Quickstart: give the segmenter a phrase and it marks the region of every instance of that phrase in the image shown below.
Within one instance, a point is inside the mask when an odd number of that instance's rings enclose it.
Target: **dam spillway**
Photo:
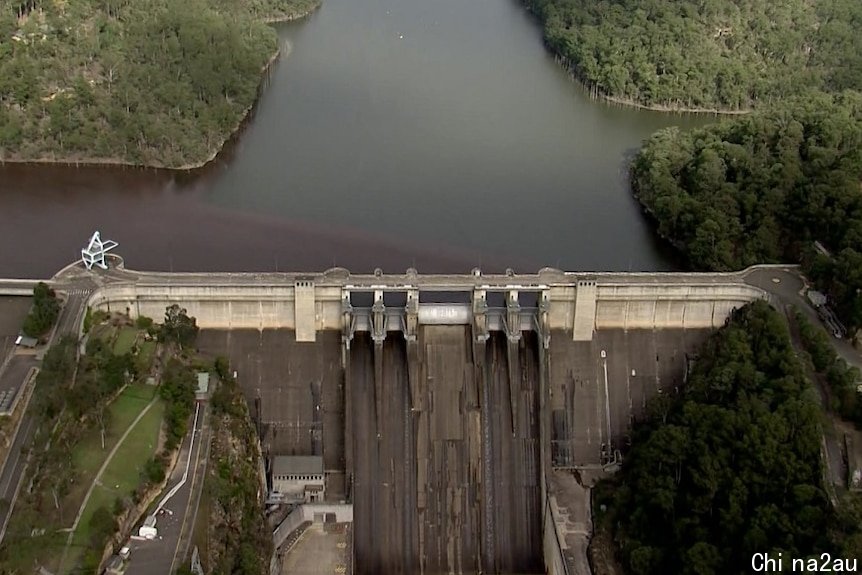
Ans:
[[[461,326],[426,326],[420,330],[415,357],[409,360],[408,343],[393,337],[376,346],[368,336],[360,336],[351,347],[349,385],[352,395],[354,453],[355,573],[542,573],[541,509],[537,361],[529,343],[518,348],[512,371],[506,358],[507,343],[496,333],[485,345],[473,346],[468,328]],[[519,399],[513,419],[510,396],[513,387]],[[510,370],[518,375],[514,387],[509,383]],[[411,391],[410,370],[419,378]]]
[[[144,274],[124,272],[91,295],[90,307],[158,317],[172,302],[186,307],[202,328],[197,345],[203,352],[229,357],[258,430],[265,455],[322,455],[328,500],[353,502],[353,572],[358,574],[563,573],[561,565],[570,559],[569,535],[589,528],[567,519],[560,480],[578,470],[603,469],[617,465],[633,421],[643,413],[649,398],[682,385],[693,351],[736,308],[770,294],[746,281],[745,274],[568,274],[548,269],[533,275],[422,276],[418,274],[354,276],[339,268],[320,274]]]
[[[486,342],[476,343],[469,326],[421,326],[416,342],[408,342],[398,333],[391,333],[377,345],[368,331],[355,334],[342,368],[342,345],[337,332],[324,332],[316,343],[297,343],[292,330],[202,330],[198,344],[203,352],[228,356],[236,370],[267,455],[323,454],[327,481],[327,500],[354,502],[354,573],[543,573],[543,481],[541,454],[544,444],[550,470],[599,467],[613,460],[615,450],[624,446],[632,420],[642,415],[648,398],[682,384],[688,360],[711,330],[603,330],[588,342],[572,342],[570,333],[553,331],[548,350],[543,352],[536,332],[525,332],[515,344],[502,331],[492,331]],[[542,411],[540,372],[544,358],[548,372],[547,395]],[[540,440],[543,419],[547,426],[547,440]]]

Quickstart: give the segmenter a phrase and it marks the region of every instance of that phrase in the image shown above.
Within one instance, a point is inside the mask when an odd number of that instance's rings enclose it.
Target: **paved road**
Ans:
[[[0,474],[0,498],[4,503],[0,508],[0,542],[3,537],[16,500],[28,461],[26,451],[32,443],[36,428],[35,421],[27,408],[22,417],[19,428],[9,452],[7,459]],[[84,303],[93,285],[79,281],[71,289],[68,298],[59,315],[57,327],[52,336],[50,343],[54,342],[60,336],[70,334],[76,335],[84,312]],[[20,376],[19,386],[31,367],[39,365],[34,356],[15,356],[7,367],[14,370],[16,377]],[[2,379],[5,386],[7,374],[3,373]]]
[[[85,311],[85,307],[86,301],[93,288],[89,286],[84,286],[80,287],[73,287],[67,293],[67,299],[64,305],[64,313],[60,316],[56,332],[57,336],[68,335],[78,335]]]
[[[321,273],[252,273],[150,272],[112,268],[107,271],[86,272],[78,268],[72,268],[51,280],[52,285],[58,286],[74,278],[79,281],[85,277],[96,277],[101,282],[135,283],[141,285],[199,286],[260,285],[290,285],[299,280],[313,280],[317,285],[350,286],[365,290],[382,285],[392,288],[399,286],[412,286],[431,291],[465,290],[475,286],[489,286],[495,288],[511,286],[534,286],[558,284],[571,284],[583,278],[609,284],[643,283],[666,284],[718,284],[732,282],[744,283],[746,276],[754,270],[764,269],[760,266],[737,272],[716,273],[666,272],[567,272],[546,268],[535,274],[416,274],[412,273],[396,274],[353,274],[342,268],[334,268]]]
[[[748,270],[744,273],[745,281],[751,285],[766,290],[777,299],[777,303],[784,307],[794,304],[813,324],[822,325],[820,318],[802,291],[807,287],[797,269],[789,266],[784,268],[756,268]],[[862,353],[855,349],[849,339],[830,338],[838,354],[849,364],[862,369]]]
[[[20,296],[0,296],[0,366],[2,366],[4,358],[14,350],[14,342],[19,334],[24,321],[28,313],[32,303],[32,297]]]
[[[31,368],[37,366],[39,362],[36,359],[35,355],[29,354],[13,354],[5,368],[0,373],[0,391],[11,390],[18,388],[22,385]]]
[[[132,554],[125,575],[145,575],[170,574],[181,565],[187,550],[189,537],[193,527],[199,492],[205,477],[210,431],[208,409],[202,409],[198,429],[190,432],[183,441],[177,463],[168,483],[169,488],[179,484],[186,469],[189,453],[190,440],[194,437],[189,470],[186,482],[165,505],[165,512],[157,515],[158,538],[152,541],[140,540],[132,540],[131,545]]]
[[[0,475],[0,499],[4,503],[0,508],[0,541],[2,541],[20,486],[22,475],[26,467],[28,459],[26,453],[27,448],[32,442],[36,427],[34,419],[26,412],[22,419],[17,433],[10,448],[5,464]]]

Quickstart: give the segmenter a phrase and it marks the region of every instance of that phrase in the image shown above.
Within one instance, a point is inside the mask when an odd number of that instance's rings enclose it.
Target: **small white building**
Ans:
[[[34,338],[23,335],[18,335],[15,341],[15,345],[26,348],[35,348],[38,344],[38,339]]]
[[[321,456],[275,456],[272,461],[271,474],[273,491],[281,494],[286,502],[304,502],[308,503],[323,502],[325,494],[325,483],[323,465],[323,460]]]
[[[158,531],[156,527],[156,517],[153,515],[149,515],[145,520],[143,524],[139,529],[139,536],[143,538],[151,540],[154,539],[158,536]]]

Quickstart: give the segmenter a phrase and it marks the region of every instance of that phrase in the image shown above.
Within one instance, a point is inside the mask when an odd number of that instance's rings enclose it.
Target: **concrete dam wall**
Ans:
[[[418,323],[474,323],[479,333],[504,326],[510,331],[526,329],[555,330],[570,330],[575,341],[590,340],[595,330],[612,328],[633,329],[711,328],[720,326],[731,310],[755,299],[767,298],[766,292],[745,282],[744,272],[733,274],[573,274],[547,269],[533,275],[483,275],[477,270],[466,276],[420,275],[410,270],[406,275],[354,275],[337,267],[319,275],[273,274],[156,274],[128,272],[126,281],[115,280],[95,291],[87,302],[92,308],[126,312],[133,316],[163,317],[166,305],[181,304],[203,329],[294,329],[297,341],[314,341],[317,333],[325,330],[360,331],[376,329],[380,337],[387,330],[400,329],[412,337]],[[448,308],[450,320],[446,322],[444,310],[423,300],[424,295],[439,293],[462,294],[468,301]],[[369,295],[373,304],[369,314],[354,314],[356,295]],[[372,326],[375,312],[379,312],[381,324]],[[392,295],[402,301],[392,306]]]
[[[91,295],[90,307],[160,318],[169,304],[181,304],[203,329],[197,344],[202,351],[230,357],[267,455],[323,455],[329,501],[351,501],[354,506],[354,571],[358,574],[573,573],[585,547],[582,522],[561,517],[566,495],[553,475],[615,466],[626,446],[632,422],[643,415],[648,399],[682,385],[693,353],[714,328],[722,324],[734,308],[767,295],[736,274],[567,274],[545,270],[536,275],[470,276],[354,276],[339,269],[315,276],[228,274],[145,275],[106,285]]]

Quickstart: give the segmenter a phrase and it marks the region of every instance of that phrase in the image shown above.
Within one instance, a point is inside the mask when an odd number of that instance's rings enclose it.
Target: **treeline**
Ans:
[[[244,12],[261,21],[286,21],[296,19],[307,15],[319,6],[321,0],[239,0],[215,0],[220,10],[230,10],[239,4]]]
[[[858,515],[835,517],[822,487],[818,412],[781,317],[764,302],[758,302],[736,311],[725,327],[711,337],[703,347],[686,384],[677,395],[660,395],[649,404],[647,421],[635,425],[633,446],[625,459],[617,485],[605,485],[597,502],[608,506],[622,560],[632,572],[638,575],[676,573],[725,574],[750,572],[753,553],[783,553],[784,557],[804,558],[823,552],[858,554]]]
[[[46,334],[53,326],[59,316],[60,304],[53,289],[49,288],[44,282],[40,282],[34,287],[33,294],[33,304],[22,326],[22,330],[27,336],[38,338]]]
[[[597,93],[628,102],[653,107],[736,110],[747,109],[814,88],[829,91],[862,88],[862,35],[857,33],[862,25],[862,4],[853,0],[823,0],[815,3],[798,0],[775,2],[768,0],[680,0],[672,2],[654,0],[523,0],[543,21],[546,44],[569,64],[575,74]]]
[[[218,358],[214,365],[220,382],[212,395],[213,433],[210,461],[204,488],[209,504],[201,513],[209,513],[209,519],[205,524],[206,532],[195,535],[208,543],[201,556],[205,571],[215,573],[231,573],[237,575],[264,575],[269,573],[269,563],[273,550],[272,537],[264,516],[260,477],[261,457],[257,435],[251,421],[246,403],[225,358]]]
[[[862,170],[862,94],[848,91],[841,94],[790,99],[782,106],[686,132],[673,128],[659,131],[650,138],[632,163],[631,178],[635,195],[656,220],[659,233],[679,248],[696,270],[736,270],[753,264],[803,261],[805,271],[828,292],[842,319],[852,328],[862,326],[862,194],[859,187]],[[817,252],[813,247],[816,240],[832,251],[830,257]]]
[[[859,370],[854,367],[848,365],[844,359],[839,357],[828,334],[819,326],[813,324],[797,309],[794,313],[794,319],[802,343],[811,360],[812,366],[817,373],[828,385],[831,407],[844,419],[853,423],[858,429],[862,429],[862,405],[856,387],[861,380]]]
[[[0,0],[0,160],[115,161],[156,166],[178,167],[202,163],[217,151],[255,100],[263,68],[277,50],[276,32],[262,20],[293,15],[293,7],[305,8],[309,0],[241,0],[83,0],[67,2]]]

